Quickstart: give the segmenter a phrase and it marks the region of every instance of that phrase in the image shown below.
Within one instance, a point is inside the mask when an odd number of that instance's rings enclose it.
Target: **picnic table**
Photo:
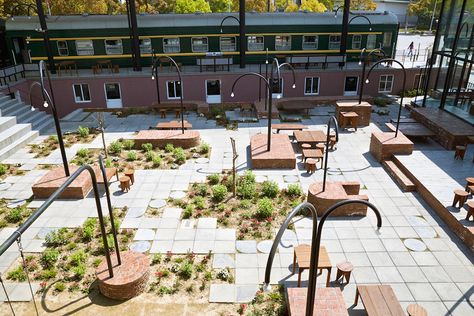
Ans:
[[[319,161],[321,161],[321,168],[323,168],[323,152],[319,149],[303,149],[302,152],[302,161],[306,163],[306,159],[310,158]]]
[[[410,137],[431,137],[436,135],[433,131],[424,126],[423,124],[419,123],[405,123],[399,125],[399,131],[401,131],[405,136]],[[391,123],[386,123],[386,125],[392,132],[396,131],[396,126]]]
[[[294,137],[297,142],[297,143],[301,144],[305,143],[310,144],[314,147],[317,143],[322,143],[326,141],[326,135],[324,132],[320,131],[316,131],[312,130],[314,131],[295,131],[294,133]]]
[[[385,315],[398,316],[405,316],[405,313],[402,308],[397,298],[390,285],[358,285],[356,289],[356,293],[355,300],[354,304],[357,305],[359,296],[360,297],[367,313],[369,316],[374,315],[387,316]]]
[[[161,122],[156,125],[157,129],[164,130],[174,130],[181,129],[182,125],[181,121],[171,121],[169,122]],[[185,120],[184,123],[184,129],[192,129],[192,124]]]
[[[293,130],[302,131],[303,129],[307,129],[307,126],[300,124],[283,123],[281,124],[272,124],[272,128],[277,130],[277,135],[280,131],[281,130]]]
[[[61,76],[61,71],[62,67],[65,71],[68,70],[70,74],[71,76],[72,74],[72,68],[74,67],[76,74],[77,75],[78,75],[78,71],[76,62],[74,61],[62,61],[57,64],[56,65],[58,69],[58,76]]]
[[[298,281],[297,286],[300,287],[301,275],[304,270],[310,267],[311,246],[306,244],[302,244],[294,248],[293,273],[295,273],[296,267],[296,263],[298,263]],[[318,269],[326,269],[328,272],[326,283],[326,287],[329,287],[330,278],[332,266],[331,262],[325,247],[321,245],[319,251],[318,265]]]

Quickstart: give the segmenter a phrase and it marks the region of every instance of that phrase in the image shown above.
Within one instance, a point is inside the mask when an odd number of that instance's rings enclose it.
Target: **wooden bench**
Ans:
[[[182,124],[181,121],[171,121],[169,122],[161,122],[157,124],[156,128],[162,130],[178,130],[182,128]],[[190,129],[192,129],[192,124],[185,120],[184,123],[184,128],[185,130]]]
[[[286,131],[290,130],[297,131],[302,131],[303,129],[307,129],[307,126],[300,124],[296,124],[284,123],[282,124],[272,124],[272,129],[276,129],[277,134],[282,130]]]
[[[354,305],[357,305],[359,297],[361,299],[366,311],[368,316],[384,316],[388,315],[395,316],[405,316],[405,313],[400,304],[397,298],[390,285],[357,285]]]

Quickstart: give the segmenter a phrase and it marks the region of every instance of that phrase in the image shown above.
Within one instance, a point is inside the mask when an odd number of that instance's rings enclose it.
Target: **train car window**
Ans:
[[[220,37],[220,51],[223,52],[231,52],[236,51],[236,37]]]
[[[105,44],[106,54],[109,55],[118,55],[123,54],[123,50],[122,41],[121,39],[114,39],[112,40],[108,39],[110,40],[105,40]]]
[[[94,55],[94,49],[92,40],[76,40],[75,42],[77,55],[81,56],[86,55]]]
[[[195,52],[207,52],[208,50],[208,38],[206,37],[193,37],[191,41],[192,43],[192,51]]]
[[[340,35],[330,35],[329,38],[329,42],[328,49],[333,50],[339,50],[340,48],[340,43],[341,39]]]
[[[176,53],[180,52],[180,39],[178,38],[163,38],[163,51],[166,53]]]
[[[318,35],[305,35],[303,36],[302,49],[305,50],[314,50],[318,48],[318,39],[319,41]]]
[[[392,91],[393,81],[394,76],[392,75],[382,75],[380,76],[379,85],[379,91],[377,92],[384,93],[389,93]]]
[[[374,34],[369,34],[367,37],[367,41],[366,48],[369,49],[375,49],[376,45],[376,35]]]
[[[167,86],[167,89],[168,99],[176,99],[180,98],[181,94],[181,84],[179,84],[179,81],[168,81],[166,82]]]
[[[262,36],[248,36],[248,50],[251,51],[263,51],[264,49],[264,37]]]
[[[76,104],[77,103],[89,102],[91,101],[89,89],[89,85],[87,84],[74,84],[73,87],[74,95]]]
[[[67,43],[67,41],[57,41],[57,45],[58,51],[59,56],[67,56],[69,55],[69,51]]]
[[[284,36],[279,35],[275,36],[275,50],[291,50],[291,36]]]
[[[383,46],[386,47],[391,47],[392,41],[392,33],[390,32],[386,32],[384,33],[383,42]]]
[[[144,39],[139,39],[140,53],[143,54],[148,54],[152,52],[152,46],[151,39],[149,38],[142,38]]]
[[[318,95],[319,93],[319,77],[306,77],[305,80],[305,87],[304,94],[307,95]]]
[[[359,49],[361,48],[362,36],[357,34],[352,36],[352,49]]]

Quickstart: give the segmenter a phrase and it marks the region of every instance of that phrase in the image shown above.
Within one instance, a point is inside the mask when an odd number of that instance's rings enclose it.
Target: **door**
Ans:
[[[206,80],[206,102],[209,103],[221,103],[221,97],[220,80]]]
[[[345,78],[344,95],[350,96],[353,95],[357,95],[358,85],[358,76],[348,76]]]
[[[120,89],[120,85],[117,83],[107,83],[105,84],[105,88],[106,100],[107,108],[121,108],[122,106],[121,94]]]

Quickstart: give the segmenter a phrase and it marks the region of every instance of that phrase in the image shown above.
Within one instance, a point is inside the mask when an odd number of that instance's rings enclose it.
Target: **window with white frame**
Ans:
[[[166,82],[167,86],[167,89],[168,99],[176,99],[180,98],[181,94],[181,84],[178,82],[180,81],[168,81]]]
[[[264,49],[264,37],[262,36],[248,36],[248,50],[251,51],[263,51]]]
[[[164,53],[176,53],[180,52],[180,39],[176,37],[177,38],[163,38],[163,49]]]
[[[392,91],[393,81],[393,75],[382,75],[380,76],[379,87],[379,92],[384,93],[388,93]]]
[[[305,80],[305,87],[304,94],[307,95],[318,95],[319,93],[319,77],[306,77]]]
[[[392,43],[392,33],[390,32],[385,32],[383,35],[383,47],[391,47]]]
[[[152,43],[150,38],[142,38],[144,39],[139,39],[139,43],[140,51],[141,54],[148,54],[152,52]]]
[[[220,37],[220,51],[223,52],[231,52],[236,51],[236,37]]]
[[[291,50],[291,36],[286,36],[279,35],[275,36],[275,50],[281,51],[286,50]]]
[[[352,49],[359,49],[361,48],[362,36],[358,34],[352,36]]]
[[[369,49],[375,49],[376,47],[376,35],[374,34],[369,34],[367,37],[367,41],[366,48]]]
[[[340,43],[341,39],[340,35],[330,35],[329,38],[329,42],[328,49],[331,50],[339,50],[340,48]]]
[[[57,45],[58,51],[59,56],[67,56],[69,55],[69,51],[67,41],[57,41]]]
[[[89,85],[87,84],[74,84],[73,87],[75,102],[78,103],[89,102],[91,101],[89,89]]]
[[[76,47],[76,52],[78,56],[90,55],[94,55],[94,51],[93,42],[92,40],[77,40],[75,41]]]
[[[318,48],[318,35],[305,35],[303,36],[302,49],[305,50],[314,50]]]
[[[106,54],[109,55],[118,55],[123,54],[123,50],[122,41],[121,39],[107,39],[103,42],[105,42],[105,46]]]
[[[208,38],[206,37],[194,37],[191,39],[192,43],[192,51],[195,52],[207,52],[208,50]]]

